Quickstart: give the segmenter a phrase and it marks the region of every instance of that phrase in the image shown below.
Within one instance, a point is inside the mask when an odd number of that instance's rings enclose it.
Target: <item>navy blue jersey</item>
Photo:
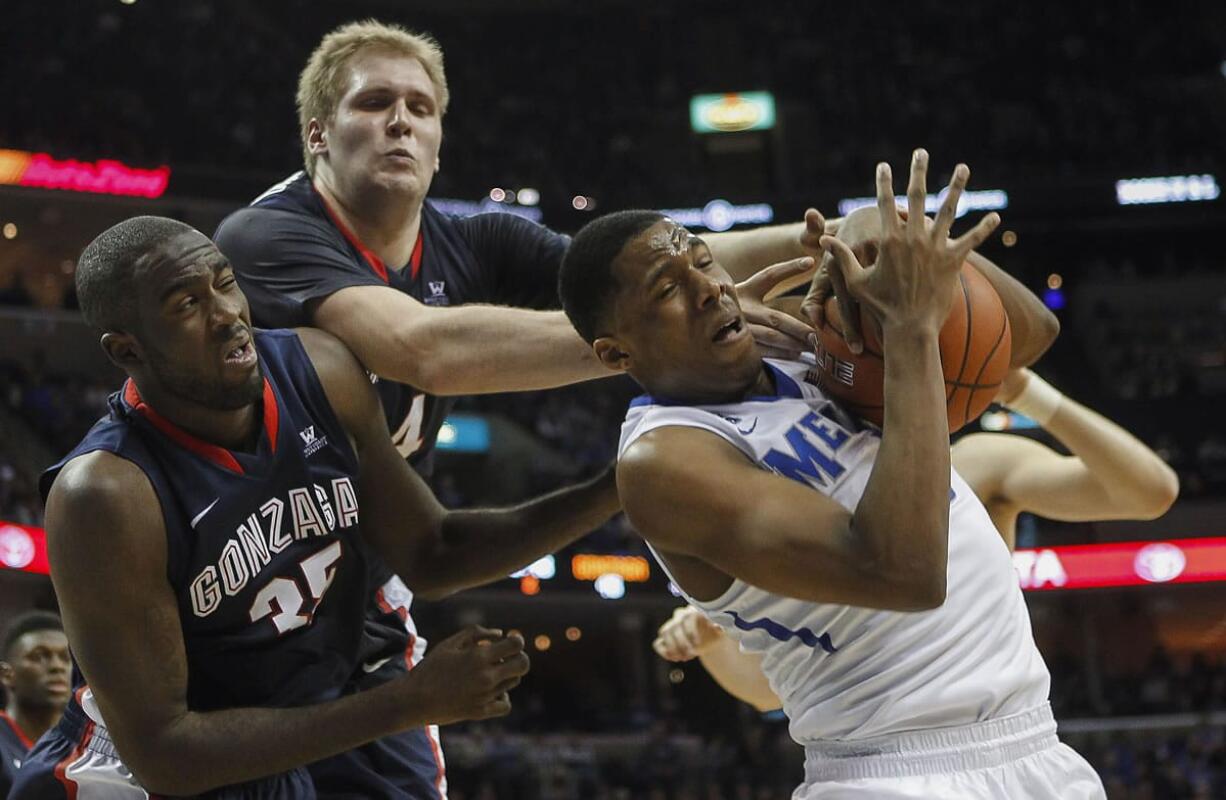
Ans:
[[[15,773],[21,766],[33,744],[17,725],[11,716],[5,712],[0,711],[0,797],[6,797],[12,784]]]
[[[104,450],[131,461],[147,475],[161,506],[166,529],[168,580],[177,598],[188,665],[188,707],[196,711],[243,706],[287,707],[316,703],[340,696],[359,659],[370,556],[359,532],[357,459],[297,335],[289,331],[255,331],[255,343],[264,375],[263,429],[254,453],[234,452],[202,441],[177,427],[144,403],[132,381],[110,399],[109,412],[65,459],[42,475],[44,497],[64,463],[87,452]]]
[[[422,208],[419,240],[408,265],[386,265],[358,240],[328,206],[301,171],[268,190],[247,207],[231,214],[219,227],[213,239],[231,263],[250,304],[253,321],[265,327],[311,326],[313,303],[349,286],[390,286],[428,305],[483,303],[545,309],[561,308],[556,292],[557,274],[570,238],[513,215],[492,213],[461,217],[441,213],[426,201]],[[377,386],[397,449],[420,471],[427,475],[437,434],[455,399],[429,396],[405,384],[380,379]]]

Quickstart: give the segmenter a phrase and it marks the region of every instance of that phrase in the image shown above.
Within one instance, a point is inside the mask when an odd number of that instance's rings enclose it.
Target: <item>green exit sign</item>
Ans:
[[[699,133],[734,132],[771,129],[775,122],[775,105],[773,95],[768,92],[732,93],[695,95],[690,101],[690,114],[692,129]]]

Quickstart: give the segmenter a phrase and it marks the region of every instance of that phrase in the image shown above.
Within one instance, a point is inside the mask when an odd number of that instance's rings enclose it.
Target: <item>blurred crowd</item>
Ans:
[[[768,143],[776,188],[796,190],[799,179],[865,184],[866,166],[883,157],[902,158],[916,142],[937,142],[992,178],[1195,173],[1221,166],[1219,142],[1226,136],[1226,85],[1220,66],[1226,42],[1226,8],[1217,3],[1176,4],[1155,15],[1149,3],[1058,4],[1037,15],[993,5],[860,3],[852,15],[798,0],[773,3],[769,14],[752,4],[717,2],[482,5],[479,15],[439,2],[408,6],[363,0],[335,8],[297,0],[270,7],[231,0],[196,0],[173,4],[72,3],[58,1],[14,6],[0,39],[0,88],[13,105],[0,120],[0,143],[80,158],[115,157],[142,164],[291,171],[300,165],[292,95],[298,71],[321,34],[341,21],[370,15],[434,33],[445,49],[453,99],[437,190],[479,196],[492,185],[530,185],[555,196],[599,193],[613,202],[674,202],[736,188],[693,147],[687,106],[692,93],[769,89],[777,96],[779,123]],[[36,51],[16,44],[37,39],[49,43]],[[746,176],[745,191],[756,189],[757,176]]]

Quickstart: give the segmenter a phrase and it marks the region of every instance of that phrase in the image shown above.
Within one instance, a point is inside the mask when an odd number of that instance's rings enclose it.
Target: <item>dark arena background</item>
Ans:
[[[1063,524],[1023,515],[1014,556],[1041,651],[1052,673],[1052,701],[1062,736],[1096,766],[1111,798],[1223,798],[1226,790],[1226,197],[1226,3],[858,3],[419,0],[415,2],[20,0],[5,4],[0,31],[0,557],[0,622],[31,607],[54,609],[35,477],[80,439],[120,382],[77,312],[72,275],[82,248],[103,229],[134,214],[174,216],[211,235],[223,217],[302,165],[293,100],[298,71],[321,36],[342,22],[372,17],[434,34],[445,51],[451,101],[432,199],[446,211],[516,213],[571,234],[598,213],[637,206],[667,210],[696,232],[795,221],[812,205],[831,218],[872,199],[875,162],[895,164],[896,188],[913,147],[932,152],[931,191],[945,184],[957,160],[973,167],[966,220],[997,209],[1004,223],[982,251],[1044,298],[1061,322],[1060,338],[1035,368],[1058,388],[1132,430],[1178,473],[1181,493],[1171,510],[1155,521]],[[681,602],[637,535],[620,516],[573,545],[493,585],[413,607],[418,626],[434,642],[469,623],[522,630],[533,662],[508,718],[443,728],[451,800],[598,798],[737,800],[786,797],[801,779],[803,755],[778,712],[764,715],[725,694],[697,663],[664,662],[650,648],[657,628]],[[443,428],[433,487],[450,508],[516,501],[600,470],[615,456],[618,426],[635,388],[626,379],[547,392],[465,398]],[[1051,440],[1020,418],[994,409],[970,426]]]

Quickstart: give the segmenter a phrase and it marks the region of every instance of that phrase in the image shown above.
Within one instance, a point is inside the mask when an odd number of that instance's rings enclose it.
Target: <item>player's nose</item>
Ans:
[[[394,137],[398,137],[403,135],[411,130],[411,115],[406,102],[401,99],[390,105],[387,128],[387,132]]]
[[[725,290],[724,284],[698,270],[693,270],[693,277],[696,302],[699,309],[704,309],[711,304],[719,302]]]

